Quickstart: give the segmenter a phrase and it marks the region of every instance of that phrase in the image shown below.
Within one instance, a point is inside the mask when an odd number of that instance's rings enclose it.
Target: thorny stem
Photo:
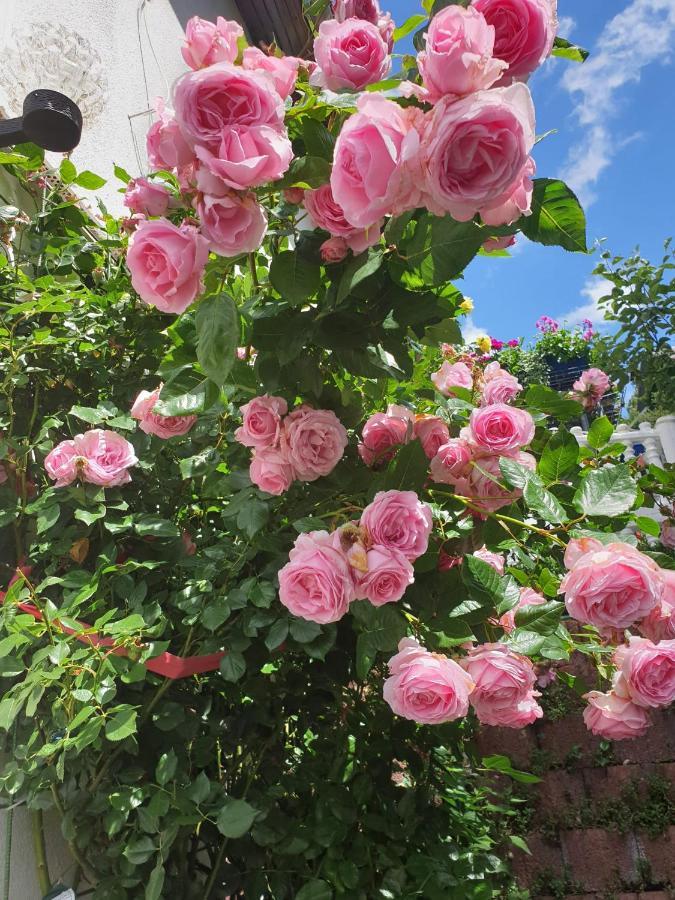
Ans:
[[[42,810],[37,809],[30,812],[31,829],[39,887],[42,895],[48,894],[52,886],[49,873],[46,852]]]

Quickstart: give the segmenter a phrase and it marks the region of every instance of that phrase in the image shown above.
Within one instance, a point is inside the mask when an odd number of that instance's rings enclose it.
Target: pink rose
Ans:
[[[399,644],[399,651],[389,662],[390,677],[384,683],[383,696],[395,714],[421,724],[439,724],[455,720],[468,714],[469,695],[473,687],[471,679],[457,663],[443,655],[429,653],[413,638],[404,638]]]
[[[398,601],[402,598],[407,588],[414,580],[414,574],[412,565],[405,555],[397,550],[383,546],[375,545],[366,552],[367,570],[357,581],[356,593],[357,599],[367,599],[375,606],[381,606],[387,603]]]
[[[529,444],[534,438],[535,426],[531,414],[525,410],[514,408],[502,403],[496,403],[492,405],[474,409],[470,416],[467,438],[478,447],[493,453],[508,455]]]
[[[529,75],[550,55],[557,29],[556,0],[473,0],[473,6],[482,13],[486,20],[495,30],[494,55],[509,64],[506,76],[510,79],[521,79]]]
[[[185,44],[181,49],[181,53],[185,62],[191,69],[196,70],[204,68],[220,62],[233,63],[238,55],[238,40],[244,36],[243,28],[236,22],[227,20],[219,16],[215,24],[194,15],[187,23],[185,31]]]
[[[171,194],[164,185],[154,183],[145,178],[139,178],[130,180],[124,195],[124,203],[133,213],[139,213],[149,216],[164,216],[170,204]]]
[[[388,47],[383,39],[377,26],[365,20],[350,18],[341,23],[336,20],[323,21],[319,27],[319,33],[314,42],[314,55],[318,68],[310,77],[310,83],[334,91],[349,89],[361,90],[366,86],[382,80],[387,76],[391,63]]]
[[[528,658],[512,651],[504,645],[494,643],[481,645],[470,651],[467,657],[461,663],[475,684],[470,700],[481,722],[488,725],[500,725],[508,727],[522,727],[530,722],[523,720],[539,718],[543,713],[533,700],[533,693],[536,677],[534,666]],[[527,700],[526,709],[518,709],[519,703]]]
[[[279,445],[282,423],[282,417],[286,415],[288,411],[287,403],[282,397],[272,396],[266,394],[252,400],[240,407],[243,418],[243,425],[235,431],[235,440],[245,446],[259,449],[275,447]]]
[[[421,151],[423,164],[427,172],[426,203],[432,213],[442,215],[448,212],[459,221],[468,221],[481,209],[501,204],[509,198],[518,179],[522,177],[535,141],[534,107],[528,88],[521,83],[509,87],[480,91],[456,102],[444,97],[437,103],[429,117]]]
[[[47,474],[55,483],[55,487],[63,487],[73,482],[83,468],[83,461],[74,440],[64,440],[58,444],[47,454],[44,463]]]
[[[545,604],[547,601],[545,597],[533,589],[528,587],[520,588],[520,596],[516,607],[503,614],[499,619],[498,624],[508,633],[515,629],[515,616],[518,611],[528,606],[536,606]]]
[[[155,435],[163,439],[167,439],[186,434],[198,420],[196,415],[187,415],[165,416],[152,411],[160,398],[161,385],[151,392],[143,390],[139,393],[131,409],[131,416],[139,421],[139,428],[146,433]]]
[[[265,446],[255,450],[250,464],[249,475],[251,480],[259,489],[275,496],[279,496],[289,489],[294,479],[293,469],[285,453],[280,449],[269,446]]]
[[[442,446],[446,444],[450,439],[449,431],[445,422],[439,416],[420,416],[415,419],[413,430],[413,436],[419,440],[428,459],[433,460]]]
[[[572,569],[584,554],[594,552],[603,549],[603,543],[596,538],[590,537],[583,537],[581,538],[572,538],[568,543],[564,556],[564,564],[567,569]]]
[[[628,646],[619,646],[615,653],[615,661],[620,668],[620,679],[630,698],[638,706],[655,708],[667,706],[675,700],[675,640],[663,640],[656,644],[645,638],[630,636]],[[618,693],[623,693],[619,688],[615,687]]]
[[[373,500],[365,509],[361,517],[361,526],[366,529],[373,543],[397,550],[413,561],[426,552],[430,533],[432,528],[432,515],[429,506],[421,502],[414,492],[391,490],[384,492],[378,492]]]
[[[664,547],[671,549],[675,549],[675,522],[670,519],[666,519],[661,523],[660,534],[660,540]]]
[[[505,559],[503,554],[489,551],[485,545],[483,547],[473,552],[472,555],[482,560],[492,567],[500,576],[503,576],[505,571]]]
[[[435,483],[453,484],[459,479],[467,475],[472,458],[472,449],[469,443],[461,439],[451,439],[439,448],[438,452],[431,462],[430,469],[431,478]]]
[[[219,63],[206,69],[187,73],[179,78],[174,87],[173,96],[176,117],[189,143],[206,145],[215,153],[220,146],[224,135],[234,128],[267,125],[282,131],[284,120],[284,103],[275,89],[272,77],[262,71],[250,71],[225,63]]]
[[[590,368],[582,373],[580,377],[573,385],[573,396],[587,409],[594,409],[611,386],[611,381],[608,375],[598,368]]]
[[[366,229],[356,228],[347,221],[340,205],[335,201],[330,184],[326,184],[314,190],[306,190],[304,197],[304,205],[312,225],[322,229],[337,237],[342,237],[349,248],[355,253],[359,253],[378,242],[380,238],[381,221],[376,223]]]
[[[233,257],[246,253],[253,252],[259,248],[264,238],[267,228],[267,215],[253,193],[243,194],[230,193],[222,197],[203,196],[197,204],[197,212],[199,216],[204,236],[209,242],[211,250],[220,256]]]
[[[458,480],[456,484],[456,493],[472,500],[472,508],[483,513],[493,512],[511,503],[522,495],[522,491],[518,489],[509,489],[504,483],[500,467],[500,455],[483,456],[474,461],[468,475]],[[536,461],[531,454],[520,452],[514,457],[517,462],[532,471],[536,470]]]
[[[278,572],[280,601],[294,615],[322,624],[336,622],[344,616],[354,596],[354,587],[350,567],[344,554],[333,546],[333,537],[326,532],[312,532],[299,536],[289,556],[289,562]]]
[[[190,164],[193,158],[193,152],[184,137],[177,121],[165,108],[163,101],[159,100],[156,105],[156,111],[159,117],[157,121],[152,124],[146,135],[146,146],[148,159],[152,169],[159,170],[173,170],[184,167]]]
[[[663,600],[659,606],[654,607],[650,613],[638,624],[638,629],[642,635],[655,643],[675,639],[675,606],[671,605],[668,601]]]
[[[127,260],[133,287],[145,303],[156,307],[165,313],[181,314],[196,298],[202,289],[202,277],[208,256],[208,241],[190,225],[176,226],[166,219],[143,221],[130,239]]]
[[[507,373],[501,377],[492,379],[485,384],[481,393],[481,405],[485,406],[497,404],[507,404],[514,400],[522,390],[522,386],[515,377]]]
[[[482,248],[485,253],[494,253],[499,251],[508,249],[516,244],[516,239],[515,235],[508,235],[503,237],[490,237],[482,244]],[[517,340],[514,344],[510,342],[508,346],[518,346]],[[495,348],[493,345],[493,349],[501,349],[501,347]]]
[[[395,447],[407,443],[412,435],[413,424],[411,415],[402,415],[392,414],[394,410],[385,413],[377,413],[370,417],[365,424],[362,433],[362,440],[358,448],[359,455],[366,464],[370,466],[388,461],[393,457]]]
[[[253,70],[261,70],[270,74],[274,82],[275,89],[282,99],[289,97],[294,91],[300,63],[304,61],[292,56],[277,57],[269,56],[256,47],[247,47],[243,52],[242,65],[244,69]]]
[[[643,736],[651,723],[647,711],[629,700],[619,696],[612,691],[605,693],[597,691],[592,691],[583,696],[589,702],[583,713],[583,718],[587,728],[594,734],[610,740],[623,740]]]
[[[299,480],[311,482],[330,473],[342,457],[348,442],[347,432],[335,413],[329,410],[317,410],[304,406],[293,411],[285,420],[284,437],[289,460]]]
[[[346,121],[336,141],[331,179],[333,196],[342,209],[347,221],[356,227],[367,228],[376,224],[383,216],[417,206],[421,197],[421,175],[417,172],[420,137],[416,124],[419,120],[420,110],[404,109],[379,94],[363,94],[357,101],[358,111]]]
[[[283,198],[288,204],[299,205],[303,202],[305,191],[300,188],[290,188],[282,190]]]
[[[471,391],[473,388],[473,378],[471,369],[465,362],[457,362],[453,364],[446,361],[441,366],[439,370],[433,373],[430,377],[432,382],[436,388],[443,396],[450,397],[454,396],[453,389],[458,387]]]
[[[425,37],[426,49],[418,54],[418,66],[426,92],[425,98],[433,104],[445,95],[454,99],[492,86],[501,76],[507,65],[501,60],[493,57],[495,31],[475,8],[452,5],[442,9],[433,17]]]
[[[566,606],[570,615],[581,622],[591,624],[600,629],[624,629],[647,616],[662,601],[664,590],[664,580],[660,569],[654,561],[629,545],[622,543],[611,543],[596,551],[583,554],[573,565],[561,582],[560,593],[564,594]]]
[[[528,217],[531,213],[531,205],[533,189],[532,179],[536,171],[536,164],[530,156],[523,169],[505,196],[496,203],[489,203],[479,211],[484,224],[495,227],[503,225],[510,225],[524,215]],[[511,246],[515,241],[515,235],[505,238],[492,240],[511,241],[504,246]]]
[[[322,243],[320,249],[321,260],[326,264],[336,264],[343,261],[349,253],[349,247],[344,238],[340,237],[331,237]]]
[[[138,462],[133,446],[118,434],[108,430],[95,429],[65,441],[53,448],[45,459],[45,468],[49,477],[56,481],[56,487],[64,487],[79,477],[84,481],[106,487],[116,486],[128,483],[131,479],[127,469]]]
[[[209,147],[197,145],[195,149],[196,156],[209,172],[222,181],[223,185],[238,190],[244,190],[278,180],[287,170],[293,157],[291,144],[285,131],[266,125],[234,127],[224,131],[218,148],[213,153]]]
[[[331,10],[334,17],[338,22],[343,22],[350,18],[355,18],[364,20],[376,25],[381,14],[377,0],[332,0],[331,5]]]

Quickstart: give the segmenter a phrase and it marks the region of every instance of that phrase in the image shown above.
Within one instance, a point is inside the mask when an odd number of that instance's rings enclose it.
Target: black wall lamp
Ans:
[[[28,94],[23,103],[23,116],[11,119],[0,120],[0,147],[29,142],[33,143],[46,150],[65,153],[74,149],[80,142],[82,130],[82,114],[77,105],[65,95],[53,90],[39,89]]]

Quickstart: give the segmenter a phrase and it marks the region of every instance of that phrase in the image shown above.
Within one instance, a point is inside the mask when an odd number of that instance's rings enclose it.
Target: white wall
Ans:
[[[234,0],[0,0],[0,54],[14,53],[10,65],[3,65],[0,75],[0,105],[8,116],[20,115],[16,97],[38,87],[92,92],[91,106],[101,106],[101,111],[84,124],[82,141],[71,156],[78,169],[89,169],[112,181],[100,192],[112,211],[120,212],[121,204],[113,174],[113,164],[118,164],[135,176],[144,169],[144,137],[151,120],[148,113],[158,96],[167,96],[173,80],[186,69],[179,50],[184,24],[192,14],[212,19],[218,15],[241,20]],[[100,59],[100,65],[91,64],[90,48]],[[52,154],[49,160],[57,166],[61,158]]]

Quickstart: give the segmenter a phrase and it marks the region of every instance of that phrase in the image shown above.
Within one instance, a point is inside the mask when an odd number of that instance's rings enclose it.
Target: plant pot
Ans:
[[[567,391],[572,389],[573,384],[579,377],[584,370],[588,368],[589,362],[588,357],[576,357],[569,360],[559,361],[553,357],[549,356],[544,359],[549,370],[549,386],[559,391]]]

